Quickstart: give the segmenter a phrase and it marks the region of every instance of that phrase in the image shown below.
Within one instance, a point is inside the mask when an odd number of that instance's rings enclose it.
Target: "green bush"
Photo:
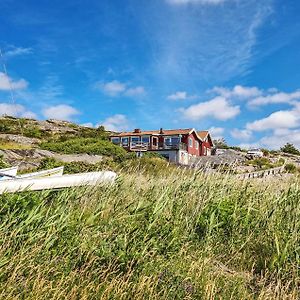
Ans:
[[[295,164],[289,163],[284,166],[286,167],[284,167],[286,172],[291,173],[295,173],[297,169],[298,168],[294,165]]]
[[[4,123],[5,124],[1,123],[0,124],[0,132],[6,133],[10,132],[11,129],[10,126]]]
[[[251,165],[258,168],[259,169],[269,169],[274,167],[274,165],[270,162],[268,158],[263,157],[261,158],[256,158],[252,160],[250,160],[246,163],[249,165]]]
[[[9,167],[9,163],[8,165],[5,161],[4,163],[3,157],[4,156],[0,155],[0,168],[5,168]]]
[[[60,153],[70,154],[81,153],[94,154],[101,155],[110,156],[121,161],[121,160],[126,159],[127,151],[121,147],[113,144],[109,140],[105,140],[96,138],[73,138],[63,141],[53,141],[45,142],[40,145],[42,149],[44,149]]]
[[[297,155],[300,155],[300,151],[292,144],[290,143],[288,143],[284,145],[280,150],[285,153]]]
[[[39,127],[35,126],[28,126],[30,127],[25,127],[23,130],[23,132],[24,136],[34,138],[41,138],[42,136],[42,132]]]

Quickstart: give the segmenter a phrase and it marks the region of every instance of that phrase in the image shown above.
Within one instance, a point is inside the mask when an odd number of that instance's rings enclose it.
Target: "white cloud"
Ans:
[[[10,50],[5,51],[4,54],[5,57],[11,57],[30,54],[34,51],[33,50],[32,48],[28,48],[18,47],[12,46],[10,49]]]
[[[187,95],[189,94],[185,91],[177,91],[176,93],[168,95],[167,98],[169,100],[174,100],[172,101],[181,100],[195,99],[198,97],[195,95]]]
[[[183,114],[184,118],[195,121],[202,119],[206,117],[211,117],[220,120],[224,121],[233,118],[239,114],[240,110],[239,106],[232,106],[226,98],[218,96],[207,102],[201,102],[184,109],[180,109]]]
[[[215,5],[220,4],[226,1],[227,0],[166,0],[168,4],[177,5],[194,4],[211,5]]]
[[[131,88],[127,89],[124,94],[127,96],[131,97],[138,96],[145,94],[145,90],[144,87],[140,86],[137,87],[133,88]]]
[[[250,130],[246,129],[241,130],[239,129],[233,129],[230,133],[233,138],[240,140],[249,140],[252,136],[252,132]]]
[[[213,139],[216,140],[223,138],[223,136],[222,136],[224,132],[225,129],[221,127],[212,127],[207,130],[210,132],[210,133]]]
[[[110,117],[109,117],[99,124],[97,125],[103,125],[107,131],[108,130],[118,132],[128,130],[130,126],[130,125],[129,121],[125,115],[119,114],[117,114]]]
[[[17,104],[4,103],[0,103],[0,115],[5,115],[17,117],[32,118],[37,118],[37,115],[34,113],[26,109],[23,105]]]
[[[72,120],[74,116],[79,115],[80,113],[78,110],[71,106],[63,104],[59,104],[61,105],[52,106],[45,108],[42,112],[45,118],[52,119],[66,120],[67,121]]]
[[[92,128],[94,127],[93,123],[89,122],[81,124],[81,126],[85,127]]]
[[[300,90],[291,93],[277,92],[277,93],[269,95],[261,96],[253,99],[249,101],[249,105],[252,106],[258,106],[270,104],[283,103],[293,104],[294,101],[300,99]]]
[[[261,106],[271,104],[282,104],[287,103],[285,104],[295,105],[297,100],[300,100],[300,89],[293,92],[289,93],[282,92],[275,88],[272,88],[265,90],[260,89],[256,87],[248,87],[237,85],[231,89],[224,87],[215,87],[207,92],[213,92],[220,96],[224,97],[228,99],[245,99],[247,102],[249,107]]]
[[[253,142],[255,143],[242,143],[238,145],[240,148],[245,149],[254,149],[262,147],[260,146],[262,145],[258,142]]]
[[[113,81],[106,83],[102,84],[102,88],[103,92],[109,95],[114,96],[118,95],[125,91],[126,89],[126,85],[118,81]]]
[[[245,87],[240,85],[236,85],[234,88],[230,89],[222,87],[214,87],[212,90],[212,92],[214,92],[226,98],[236,97],[237,98],[249,98],[258,96],[262,94],[262,91],[256,87]]]
[[[96,83],[95,86],[96,89],[99,89],[104,93],[112,97],[121,96],[126,96],[131,97],[140,96],[146,93],[144,87],[142,86],[132,87],[128,87],[127,84],[116,80],[107,83],[99,82]]]
[[[37,119],[37,115],[33,112],[30,111],[26,111],[22,113],[21,116],[21,117],[31,119]]]
[[[23,89],[27,88],[28,84],[28,83],[26,80],[22,79],[15,81],[13,80],[4,73],[2,72],[0,72],[0,90],[10,90],[11,88],[15,90]]]
[[[179,91],[175,93],[168,96],[167,97],[168,100],[186,100],[188,96],[187,97],[187,92],[181,92]]]
[[[258,131],[262,131],[280,129],[295,128],[300,125],[300,114],[299,110],[295,109],[294,110],[278,111],[271,114],[267,117],[250,123],[247,123],[246,128],[249,130]]]
[[[298,148],[300,148],[300,129],[298,128],[299,129],[287,130],[279,132],[274,132],[274,134],[272,135],[263,137],[260,141],[262,145],[272,149],[278,149],[288,142],[293,144]]]

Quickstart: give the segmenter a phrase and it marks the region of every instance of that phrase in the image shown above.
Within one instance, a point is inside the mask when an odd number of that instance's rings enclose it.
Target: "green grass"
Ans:
[[[0,196],[0,268],[0,299],[299,299],[300,190],[298,181],[271,185],[260,183],[238,181],[229,176],[210,176],[165,166],[157,168],[162,172],[142,172],[143,164],[135,162],[129,169],[124,167],[115,185],[90,189],[75,189],[47,192],[32,192]]]

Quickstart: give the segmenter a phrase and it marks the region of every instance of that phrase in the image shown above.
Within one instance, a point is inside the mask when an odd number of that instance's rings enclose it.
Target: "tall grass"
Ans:
[[[114,186],[103,186],[96,189],[74,189],[46,192],[32,192],[1,196],[0,215],[0,299],[299,299],[299,261],[300,191],[298,181],[288,181],[280,186],[238,181],[228,176],[208,176],[198,172],[170,169],[169,174],[141,172],[140,168],[121,173],[117,182]]]

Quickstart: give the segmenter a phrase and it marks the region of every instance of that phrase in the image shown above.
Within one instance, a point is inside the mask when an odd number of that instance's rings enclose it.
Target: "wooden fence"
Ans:
[[[241,179],[246,179],[259,178],[263,178],[269,176],[280,174],[284,172],[284,166],[280,166],[282,167],[278,167],[270,169],[259,171],[248,173],[242,174],[238,174],[237,177]]]

